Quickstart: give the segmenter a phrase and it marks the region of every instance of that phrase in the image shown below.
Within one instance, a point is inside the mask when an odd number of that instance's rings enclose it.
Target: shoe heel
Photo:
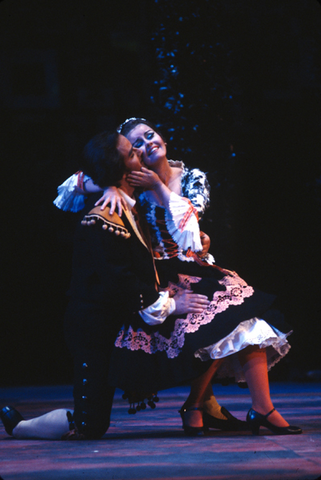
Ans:
[[[259,419],[260,415],[252,409],[250,409],[247,415],[247,416],[246,420],[250,430],[252,431],[252,435],[257,435],[258,437],[261,424],[260,417]]]
[[[261,424],[250,424],[251,432],[252,430],[252,435],[256,435],[257,436],[259,435],[260,425]]]
[[[186,412],[194,410],[199,410],[203,411],[203,409],[199,407],[193,407],[186,409],[183,408],[177,412],[181,413],[180,414],[182,421],[182,427],[185,433],[186,434],[192,436],[200,436],[204,435],[204,427],[194,427],[190,426],[186,423],[185,414]]]

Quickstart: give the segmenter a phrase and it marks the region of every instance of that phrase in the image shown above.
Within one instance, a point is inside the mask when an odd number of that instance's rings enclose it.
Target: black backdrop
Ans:
[[[319,99],[320,7],[317,1],[237,2],[179,1],[79,1],[4,0],[0,4],[0,115],[2,218],[2,308],[0,338],[0,385],[71,382],[71,363],[63,338],[63,317],[70,274],[73,231],[78,215],[59,212],[52,204],[58,185],[77,169],[77,159],[84,144],[97,132],[112,128],[129,116],[146,116],[161,125],[169,143],[170,156],[207,171],[212,187],[212,203],[201,228],[212,237],[212,251],[219,264],[234,269],[254,286],[278,295],[280,305],[295,330],[291,340],[293,347],[287,359],[275,368],[274,378],[307,379],[307,371],[320,369],[319,339],[321,174],[320,170]]]

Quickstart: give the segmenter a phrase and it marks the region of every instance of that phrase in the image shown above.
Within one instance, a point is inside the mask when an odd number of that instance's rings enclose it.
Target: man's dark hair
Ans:
[[[120,134],[116,132],[112,133],[102,132],[91,139],[86,145],[83,152],[81,168],[83,172],[91,178],[93,182],[103,188],[111,185],[118,186],[121,179],[125,171],[125,166],[123,161],[123,157],[117,149]]]

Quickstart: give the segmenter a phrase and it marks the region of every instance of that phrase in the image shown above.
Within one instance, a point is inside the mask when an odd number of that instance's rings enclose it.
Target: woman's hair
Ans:
[[[125,171],[125,167],[123,157],[117,149],[120,134],[117,132],[112,133],[102,132],[91,139],[86,145],[83,152],[81,168],[83,172],[91,178],[93,182],[103,188],[112,185],[118,186],[121,179]]]
[[[163,135],[153,123],[143,118],[139,118],[133,117],[126,120],[120,125],[117,129],[118,132],[126,137],[137,125],[142,124],[146,125],[156,132],[163,140],[164,142],[166,141]]]

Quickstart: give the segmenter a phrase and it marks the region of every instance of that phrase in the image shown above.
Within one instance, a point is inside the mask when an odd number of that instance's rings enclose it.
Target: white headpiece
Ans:
[[[146,119],[140,117],[136,118],[138,117],[132,117],[127,119],[117,128],[117,132],[120,133],[121,133],[122,129],[123,129],[124,125],[131,121],[140,120],[146,121]]]

